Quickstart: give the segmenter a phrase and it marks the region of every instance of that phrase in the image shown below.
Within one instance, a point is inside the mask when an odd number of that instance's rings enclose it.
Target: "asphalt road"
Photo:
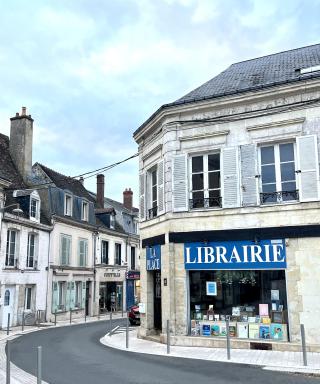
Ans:
[[[112,349],[102,345],[99,340],[108,330],[108,322],[97,322],[69,327],[53,328],[43,331],[28,334],[13,340],[11,356],[14,363],[21,368],[35,375],[36,369],[36,347],[40,344],[43,348],[43,379],[51,384],[132,384],[136,383],[143,384],[228,384],[235,383],[258,384],[307,384],[320,383],[318,378],[267,371],[257,367],[236,364],[212,362],[197,360],[139,354]],[[122,320],[115,320],[114,325],[120,324]]]

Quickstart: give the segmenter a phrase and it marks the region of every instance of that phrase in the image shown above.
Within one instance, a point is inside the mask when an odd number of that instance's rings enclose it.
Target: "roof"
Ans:
[[[162,106],[144,123],[134,132],[134,136],[163,109],[187,103],[199,102],[200,101],[247,91],[257,90],[262,88],[294,82],[311,78],[320,77],[320,71],[303,74],[300,73],[300,69],[312,67],[320,65],[320,44],[313,45],[286,51],[252,59],[232,64],[232,65],[218,75],[194,90],[184,96],[173,102]]]
[[[105,204],[107,207],[111,207],[115,209],[117,212],[117,210],[130,215],[137,215],[139,211],[137,208],[133,207],[132,210],[129,209],[124,206],[124,204],[109,198],[106,198],[105,196],[104,200]]]
[[[42,169],[46,174],[51,181],[55,184],[55,186],[61,189],[70,191],[70,192],[79,197],[81,197],[93,202],[95,201],[80,181],[69,176],[64,175],[53,170],[39,163],[34,164],[37,165],[42,168]]]
[[[10,154],[9,147],[9,137],[0,133],[0,178],[4,179],[8,181],[13,185],[9,186],[13,188],[18,188],[25,187],[25,185],[22,178],[14,164]]]

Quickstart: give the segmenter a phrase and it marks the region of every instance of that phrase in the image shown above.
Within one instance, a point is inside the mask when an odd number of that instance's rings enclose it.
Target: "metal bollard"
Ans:
[[[57,310],[55,310],[54,317],[54,323],[56,327],[57,321]]]
[[[7,324],[7,335],[9,335],[10,327],[10,313],[8,313]]]
[[[304,324],[300,324],[301,338],[302,347],[303,361],[303,365],[306,366],[307,366],[307,353],[306,348],[305,331]]]
[[[25,314],[23,311],[22,316],[22,332],[24,332],[25,322]]]
[[[98,309],[98,320],[100,320],[100,306]]]
[[[126,349],[130,348],[129,347],[129,312],[127,312],[126,323]]]
[[[230,334],[229,325],[229,321],[227,318],[226,323],[226,329],[227,345],[227,357],[229,361],[231,357],[230,348],[231,350],[230,345]]]
[[[110,324],[109,322],[110,332],[112,329],[112,310],[110,313]]]
[[[167,320],[167,354],[170,354],[170,320]]]
[[[8,339],[7,343],[7,347],[6,362],[6,384],[10,384],[10,365],[11,351],[10,342]]]
[[[85,316],[85,324],[87,320],[87,317],[86,308],[84,312]]]
[[[72,322],[72,311],[70,308],[70,325]]]
[[[37,384],[41,384],[42,382],[42,348],[43,347],[39,346],[37,348]]]
[[[121,317],[123,318],[124,311],[123,304],[122,306],[122,316]]]

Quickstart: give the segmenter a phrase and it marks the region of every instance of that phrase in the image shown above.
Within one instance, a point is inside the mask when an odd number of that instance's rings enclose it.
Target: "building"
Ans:
[[[225,344],[226,320],[230,320],[230,332],[234,346],[241,348],[260,346],[262,341],[274,349],[297,349],[300,341],[300,323],[305,325],[307,343],[311,350],[320,351],[318,324],[320,309],[320,233],[319,216],[320,80],[320,44],[233,64],[217,76],[180,99],[158,109],[134,134],[140,152],[140,234],[142,242],[141,265],[141,316],[140,337],[158,332],[163,341],[166,330],[166,320],[170,320],[174,344],[217,346]]]
[[[33,324],[37,319],[41,322],[45,320],[48,280],[48,274],[47,270],[49,253],[49,238],[52,227],[49,218],[44,214],[43,203],[37,190],[31,186],[32,145],[33,127],[33,120],[30,115],[26,116],[26,111],[23,107],[21,116],[17,113],[11,120],[10,138],[0,133],[0,242],[0,327],[5,328],[7,324],[14,325],[21,324],[23,315],[27,324]]]

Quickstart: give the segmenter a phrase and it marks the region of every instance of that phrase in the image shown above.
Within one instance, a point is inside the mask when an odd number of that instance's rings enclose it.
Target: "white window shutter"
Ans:
[[[239,201],[239,183],[238,160],[238,147],[227,147],[222,150],[222,159],[223,195],[223,208],[232,208],[240,206]]]
[[[173,211],[175,212],[188,211],[188,188],[187,165],[187,154],[180,154],[182,155],[177,155],[173,157],[172,176],[172,201]]]
[[[241,180],[242,202],[242,206],[250,206],[257,205],[257,177],[256,179],[257,171],[257,149],[255,144],[249,144],[240,146],[241,164]]]
[[[317,141],[317,135],[309,135],[307,136],[303,136],[297,137],[297,146],[299,179],[299,194],[301,203],[302,202],[319,200],[319,166],[318,162]]]
[[[139,175],[139,208],[140,218],[141,220],[145,220],[146,216],[146,210],[145,191],[146,187],[145,183],[146,179],[146,175],[145,172],[144,172]]]
[[[158,215],[164,214],[165,212],[165,195],[164,191],[165,191],[164,171],[164,160],[162,160],[158,163],[157,167],[157,171],[158,175],[157,174],[158,190]]]

